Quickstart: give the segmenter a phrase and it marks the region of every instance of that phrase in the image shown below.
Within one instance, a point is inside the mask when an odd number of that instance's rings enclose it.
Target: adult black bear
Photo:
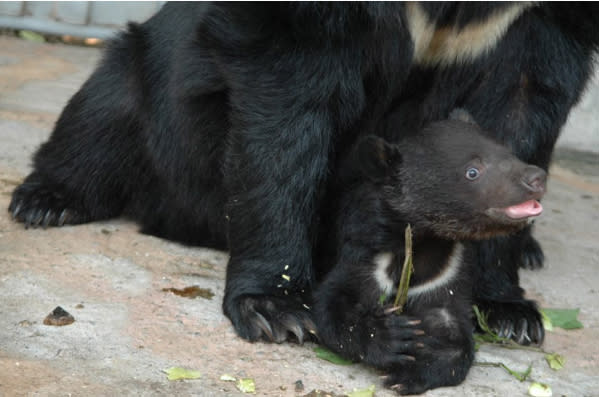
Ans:
[[[559,130],[571,106],[576,102],[590,73],[592,53],[597,44],[597,5],[493,3],[273,3],[253,5],[234,3],[170,3],[144,24],[132,25],[109,45],[102,63],[65,108],[49,141],[36,153],[33,171],[15,191],[9,208],[15,218],[33,226],[84,222],[124,215],[139,221],[144,232],[193,244],[230,248],[224,309],[239,335],[252,341],[262,337],[282,341],[290,332],[303,333],[305,318],[301,291],[308,291],[315,277],[312,257],[328,176],[337,172],[337,159],[359,136],[371,132],[395,100],[399,105],[412,96],[424,111],[422,118],[444,119],[448,110],[462,105],[525,160],[545,166]],[[536,309],[524,300],[513,273],[523,253],[517,245],[505,250],[517,256],[510,259],[492,242],[480,246],[480,285],[492,284],[479,293],[481,302],[494,311],[493,325],[527,323],[523,334],[535,342],[534,331],[541,328]],[[493,267],[500,258],[505,269]],[[283,282],[287,296],[277,287]],[[283,269],[288,279],[280,280]]]
[[[344,162],[343,172],[337,183],[339,201],[334,205],[332,229],[323,231],[330,239],[323,238],[324,252],[334,248],[322,261],[334,264],[316,290],[312,310],[320,342],[347,358],[385,370],[385,384],[404,394],[417,394],[431,388],[460,384],[464,379],[474,358],[472,314],[472,271],[477,261],[467,241],[512,233],[526,226],[528,218],[541,214],[542,208],[537,200],[544,194],[546,174],[541,168],[522,163],[506,148],[484,137],[477,125],[457,120],[432,123],[416,134],[405,133],[396,145],[371,135],[362,139]],[[392,303],[405,254],[404,232],[408,223],[413,227],[414,270],[406,311],[400,315],[393,313]]]

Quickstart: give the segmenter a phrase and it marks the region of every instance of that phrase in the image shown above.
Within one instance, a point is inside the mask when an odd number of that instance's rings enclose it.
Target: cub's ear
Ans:
[[[449,119],[452,120],[457,120],[465,122],[472,124],[477,125],[476,121],[475,120],[472,116],[466,109],[460,108],[455,108],[449,115]]]
[[[392,144],[379,137],[373,135],[369,135],[360,139],[355,146],[351,157],[352,167],[360,170],[360,174],[372,180],[379,180],[390,174],[393,170],[401,164],[402,160],[401,154],[397,145]]]

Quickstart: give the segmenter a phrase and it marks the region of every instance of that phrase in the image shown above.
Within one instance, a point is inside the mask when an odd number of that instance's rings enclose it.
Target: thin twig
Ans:
[[[412,238],[411,226],[408,224],[405,230],[405,257],[403,265],[399,284],[396,297],[395,296],[394,306],[399,308],[396,313],[401,314],[407,301],[409,284],[411,276],[414,270],[413,267]]]

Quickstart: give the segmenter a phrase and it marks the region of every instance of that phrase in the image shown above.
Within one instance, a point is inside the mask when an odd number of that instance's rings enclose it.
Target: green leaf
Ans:
[[[234,381],[238,380],[236,378],[232,376],[227,374],[222,374],[220,378],[221,381]]]
[[[355,389],[351,392],[346,393],[348,397],[373,397],[374,395],[375,389],[375,385],[371,385],[371,386],[365,389]]]
[[[384,292],[380,295],[379,300],[379,302],[378,302],[380,306],[383,306],[385,302],[387,299],[387,294],[388,293]]]
[[[504,341],[503,338],[501,338],[492,334],[484,333],[486,334],[475,333],[474,336],[474,341],[480,345],[480,344],[487,343],[501,343]]]
[[[162,371],[167,374],[167,379],[171,381],[185,379],[197,379],[201,377],[201,373],[199,371],[191,370],[179,367],[171,367]]]
[[[579,313],[580,309],[547,309],[545,308],[540,311],[545,314],[550,320],[553,326],[562,328],[567,330],[572,329],[576,329],[583,328],[583,324],[579,322],[577,318]]]
[[[317,357],[335,364],[340,365],[349,365],[353,364],[351,361],[347,360],[328,350],[324,348],[316,346],[313,350],[316,354]]]
[[[543,326],[546,331],[553,331],[553,325],[550,318],[545,313],[543,310],[540,310],[540,314],[541,312]]]
[[[25,40],[35,42],[41,43],[45,42],[45,39],[43,35],[36,33],[32,31],[25,30],[21,30],[20,32],[19,30],[19,37]]]
[[[565,358],[559,354],[555,353],[551,354],[546,354],[545,357],[546,360],[551,369],[556,370],[556,371],[562,369],[565,363]]]
[[[511,369],[501,362],[477,362],[473,365],[487,367],[500,367],[506,370],[509,374],[513,376],[517,379],[522,382],[526,380],[530,374],[532,370],[532,364],[523,372],[516,371]]]
[[[477,305],[473,305],[472,307],[476,317],[478,325],[485,334],[489,334],[493,336],[497,336],[489,327],[487,323],[487,313],[485,313],[480,311]]]
[[[551,397],[552,395],[552,391],[549,385],[537,382],[533,382],[530,386],[528,392],[529,395],[535,397]]]
[[[481,312],[476,304],[472,306],[477,321],[480,328],[483,332],[482,334],[478,333],[474,333],[474,340],[480,344],[483,343],[511,343],[511,339],[498,336],[495,332],[490,329],[487,322],[487,313]]]
[[[245,393],[255,393],[255,383],[254,379],[250,378],[242,378],[237,381],[236,387],[242,392]]]
[[[522,372],[516,371],[511,369],[505,365],[506,364],[501,363],[502,368],[503,368],[509,373],[517,379],[522,382],[526,380],[530,374],[532,369],[532,364],[530,364],[526,371]]]

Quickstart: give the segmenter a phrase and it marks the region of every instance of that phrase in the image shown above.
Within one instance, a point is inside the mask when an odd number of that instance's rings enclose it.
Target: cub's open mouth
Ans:
[[[538,216],[542,213],[543,209],[542,205],[536,200],[529,200],[522,203],[502,208],[491,208],[486,211],[486,214],[496,219],[502,219],[505,221],[522,221],[532,217]]]
[[[540,215],[542,213],[543,209],[542,205],[536,200],[530,200],[519,204],[508,207],[502,209],[506,215],[510,218],[515,219],[521,219]]]

